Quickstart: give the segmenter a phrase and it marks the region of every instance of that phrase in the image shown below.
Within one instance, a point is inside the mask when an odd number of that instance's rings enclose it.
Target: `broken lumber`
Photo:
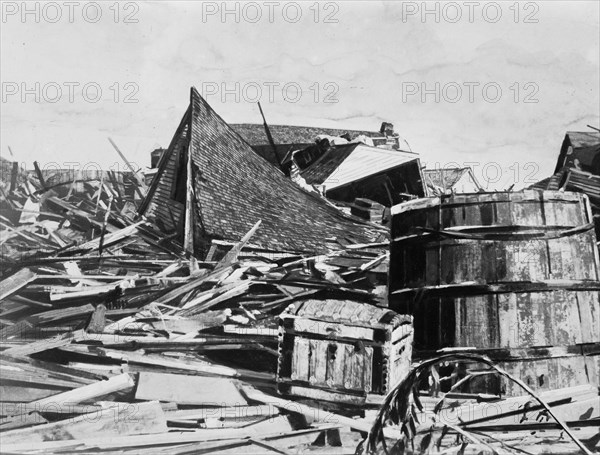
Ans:
[[[0,282],[0,300],[2,300],[18,291],[19,290],[36,279],[36,274],[28,268],[23,268],[14,274]]]
[[[2,433],[2,444],[33,444],[45,441],[56,440],[74,440],[96,436],[100,434],[104,437],[163,433],[167,431],[166,419],[163,410],[158,402],[148,402],[146,403],[122,403],[117,407],[102,409],[75,417],[55,422],[38,425],[29,428],[13,430]]]
[[[247,404],[235,385],[230,379],[215,377],[192,376],[177,374],[149,372],[141,371],[139,376],[135,398],[139,400],[156,400],[188,405],[223,406],[238,406]]]
[[[55,406],[61,407],[71,404],[76,404],[88,400],[133,387],[135,383],[131,376],[124,372],[123,374],[115,376],[105,381],[100,381],[77,388],[73,390],[55,395],[39,400],[28,403],[28,407],[32,410],[39,410],[46,407]]]

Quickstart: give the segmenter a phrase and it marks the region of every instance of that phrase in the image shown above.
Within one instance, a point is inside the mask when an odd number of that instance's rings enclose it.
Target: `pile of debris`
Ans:
[[[275,396],[279,330],[278,316],[293,303],[315,299],[331,303],[346,299],[356,302],[385,303],[386,255],[379,245],[359,245],[323,256],[307,258],[284,255],[277,259],[242,249],[259,224],[219,262],[201,262],[163,251],[162,239],[143,221],[105,235],[103,255],[98,254],[99,238],[53,255],[26,260],[23,268],[0,282],[1,296],[2,432],[3,450],[10,452],[109,449],[133,450],[161,446],[170,453],[189,453],[212,447],[215,451],[247,444],[259,446],[290,444],[289,439],[311,443],[322,431],[338,428],[340,424],[314,424],[312,420],[297,422],[284,410],[290,403]]]
[[[37,452],[107,450],[137,451],[150,448],[175,453],[194,453],[202,449],[220,451],[251,444],[261,452],[269,447],[310,444],[321,435],[342,425],[338,423],[317,423],[327,418],[322,409],[307,408],[309,416],[299,420],[287,400],[277,397],[279,316],[297,302],[318,301],[330,306],[344,301],[386,306],[387,241],[369,244],[350,244],[330,253],[311,256],[267,251],[249,243],[262,224],[259,220],[239,242],[215,241],[206,261],[199,261],[185,252],[175,235],[163,233],[146,220],[134,220],[127,211],[131,201],[124,201],[108,181],[84,181],[84,191],[71,191],[74,181],[62,193],[46,188],[31,175],[25,175],[3,194],[3,267],[0,285],[0,361],[2,366],[1,411],[2,450],[9,452]],[[360,438],[358,434],[351,437],[355,446]],[[359,424],[366,431],[366,421]]]
[[[413,365],[413,315],[396,313],[388,307],[388,272],[390,261],[389,225],[394,212],[385,204],[426,194],[403,194],[411,185],[399,185],[403,178],[423,192],[418,159],[406,161],[395,147],[385,153],[398,156],[382,187],[353,185],[350,177],[372,150],[354,144],[338,162],[347,164],[340,199],[350,198],[345,205],[304,189],[254,151],[192,88],[190,104],[148,187],[136,174],[77,175],[52,181],[41,172],[28,173],[3,162],[1,241],[3,267],[0,276],[0,431],[4,453],[236,453],[242,446],[245,453],[339,453],[361,447],[374,454],[393,444],[398,452],[514,453],[515,445],[533,453],[555,447],[566,453],[597,447],[599,441],[593,430],[600,414],[597,387],[588,384],[546,392],[518,397],[466,392],[462,389],[467,377],[504,373],[486,358],[469,354],[437,357]],[[461,361],[490,366],[489,370],[461,370]],[[402,237],[406,242],[431,234],[430,229]]]
[[[132,224],[138,205],[144,191],[130,175],[111,171],[98,173],[94,172],[87,175],[67,169],[63,171],[42,172],[36,164],[36,176],[19,168],[16,162],[11,167],[3,160],[0,190],[0,224],[3,234],[0,246],[3,264],[6,267],[32,256],[52,254],[67,250],[74,246],[100,237],[100,252],[102,249],[104,236]]]

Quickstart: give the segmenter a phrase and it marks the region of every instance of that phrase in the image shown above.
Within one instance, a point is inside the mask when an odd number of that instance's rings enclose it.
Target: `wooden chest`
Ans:
[[[308,300],[290,308],[280,316],[279,357],[277,380],[280,393],[334,402],[360,405],[366,402],[379,402],[392,387],[400,381],[410,368],[413,332],[411,316],[398,314],[391,310],[346,300]]]

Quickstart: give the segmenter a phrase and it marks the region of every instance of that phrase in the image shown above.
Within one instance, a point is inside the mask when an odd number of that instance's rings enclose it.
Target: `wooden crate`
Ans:
[[[280,393],[334,402],[360,405],[366,402],[379,402],[391,388],[401,380],[410,367],[412,348],[412,316],[400,315],[391,310],[346,300],[308,300],[284,312],[280,317],[279,358],[277,380]]]

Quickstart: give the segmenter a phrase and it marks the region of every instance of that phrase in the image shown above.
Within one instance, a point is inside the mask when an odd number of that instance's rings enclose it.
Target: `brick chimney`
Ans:
[[[158,163],[160,159],[165,151],[165,149],[163,148],[157,148],[151,152],[151,168],[155,168],[158,167]]]
[[[385,136],[392,136],[394,133],[394,128],[393,124],[386,122],[382,122],[380,129],[380,133]]]

